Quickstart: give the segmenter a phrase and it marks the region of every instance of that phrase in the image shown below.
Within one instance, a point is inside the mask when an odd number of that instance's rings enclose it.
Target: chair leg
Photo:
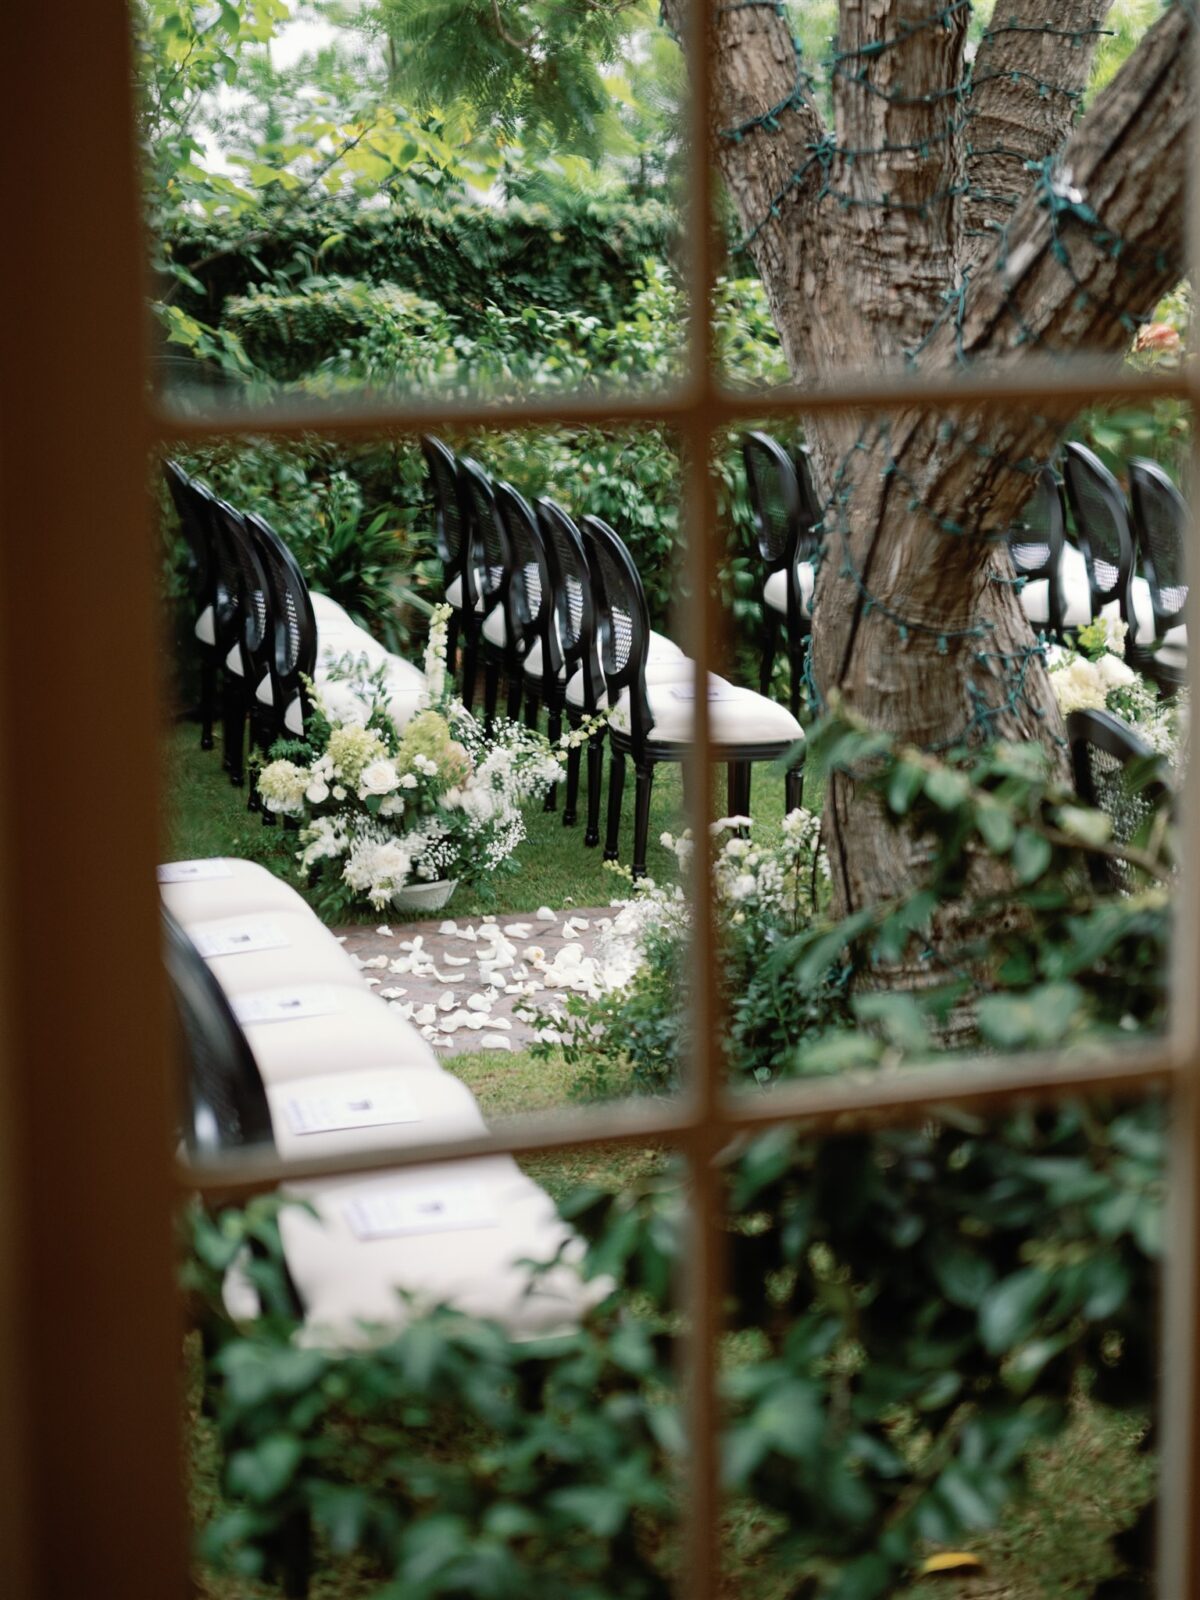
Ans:
[[[287,1600],[308,1600],[313,1557],[311,1520],[305,1510],[290,1515],[282,1533],[281,1572],[283,1593]]]
[[[565,827],[575,826],[577,818],[578,796],[582,758],[582,748],[578,743],[568,749],[566,759],[566,789],[562,820]],[[579,718],[574,712],[568,709],[566,718],[568,727],[573,733],[579,726]]]
[[[588,743],[587,772],[587,817],[584,841],[586,847],[594,847],[599,844],[599,828],[602,774],[605,737],[602,729],[598,734],[592,735]]]
[[[778,614],[764,603],[764,616],[761,638],[760,693],[768,695],[778,644],[780,628],[780,620]]]
[[[216,686],[216,664],[210,659],[203,659],[200,665],[200,677],[201,749],[206,751],[214,748],[213,725],[215,710]]]
[[[531,730],[536,730],[538,725],[540,710],[539,698],[536,693],[530,691],[525,694],[525,704],[524,719],[526,727]]]
[[[506,714],[509,721],[515,722],[519,719],[521,701],[523,689],[522,675],[519,666],[509,675]]]
[[[242,788],[245,778],[245,758],[244,754],[246,714],[244,692],[240,681],[235,681],[230,684],[228,691],[226,726],[226,750],[231,785]]]
[[[485,733],[489,739],[493,736],[495,724],[495,716],[499,692],[500,666],[497,661],[488,661],[485,670]]]
[[[801,807],[803,803],[804,766],[789,768],[785,777],[785,800],[786,808],[789,813]]]
[[[477,644],[473,635],[467,631],[462,654],[462,698],[465,709],[469,712],[473,707],[477,664]]]
[[[563,712],[561,707],[552,706],[548,708],[547,727],[547,735],[551,746],[556,746],[562,735],[563,723]],[[557,808],[557,785],[551,785],[546,794],[543,808],[545,812],[554,812]]]
[[[635,880],[646,876],[646,858],[654,767],[652,762],[646,762],[637,769],[635,801],[635,832],[632,874]]]
[[[751,789],[753,765],[750,761],[739,764],[741,768],[738,797],[739,801],[739,809],[738,814],[748,818],[752,816],[751,807]]]
[[[622,802],[624,789],[626,759],[623,752],[613,749],[612,754],[609,781],[608,804],[604,860],[618,861]]]
[[[453,610],[447,622],[446,647],[446,670],[450,677],[454,677],[460,630],[460,617],[457,610]]]

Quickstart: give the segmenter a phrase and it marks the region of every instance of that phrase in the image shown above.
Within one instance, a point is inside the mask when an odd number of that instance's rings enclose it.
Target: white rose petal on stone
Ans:
[[[481,1040],[481,1048],[488,1050],[494,1050],[511,1051],[511,1044],[508,1038],[502,1034],[491,1033],[483,1036]]]
[[[557,917],[556,913],[546,906],[541,906],[536,913],[536,920],[546,922],[553,922],[557,921]]]

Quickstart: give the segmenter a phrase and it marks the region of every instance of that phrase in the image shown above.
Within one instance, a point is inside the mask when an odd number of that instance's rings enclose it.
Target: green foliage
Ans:
[[[873,1600],[888,1593],[928,1547],[974,1539],[1022,1489],[1030,1450],[1060,1431],[1073,1393],[1147,1417],[1153,1394],[1157,1279],[1162,1247],[1164,1115],[1156,1103],[1125,1110],[1096,1104],[1011,1116],[993,1127],[962,1114],[921,1126],[814,1142],[784,1128],[723,1153],[727,1274],[723,1460],[726,1491],[767,1516],[774,1531],[757,1561],[814,1598]],[[572,1336],[515,1344],[496,1327],[441,1310],[418,1315],[368,1349],[335,1354],[295,1345],[271,1200],[214,1221],[195,1211],[188,1285],[207,1332],[206,1390],[219,1441],[224,1505],[202,1534],[205,1555],[247,1577],[271,1573],[299,1519],[312,1519],[324,1550],[366,1557],[378,1596],[441,1597],[666,1596],[670,1591],[685,1439],[675,1397],[678,1320],[674,1296],[688,1225],[679,1173],[668,1170],[614,1192],[579,1190],[561,1208],[587,1241],[586,1273],[621,1285]],[[218,1294],[223,1270],[236,1259],[249,1269],[267,1310],[253,1326],[231,1323]]]

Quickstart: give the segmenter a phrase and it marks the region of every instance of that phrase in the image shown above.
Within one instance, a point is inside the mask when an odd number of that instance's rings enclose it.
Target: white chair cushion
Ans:
[[[440,1071],[432,1050],[416,1028],[357,980],[354,984],[300,982],[268,986],[267,993],[287,993],[302,1001],[308,993],[316,993],[333,1003],[337,1009],[281,1020],[242,1023],[265,1084],[276,1085],[308,1078],[371,1070]],[[233,998],[236,1009],[256,999],[262,990],[241,990]]]
[[[311,916],[307,904],[296,890],[260,864],[234,858],[215,858],[211,861],[170,863],[163,869],[170,873],[184,872],[193,867],[205,873],[219,870],[222,876],[197,876],[194,880],[159,882],[160,894],[166,908],[186,929],[194,922],[283,911]]]
[[[582,1251],[548,1197],[509,1157],[492,1157],[333,1183],[293,1185],[287,1191],[312,1204],[317,1215],[286,1206],[278,1218],[287,1263],[306,1313],[304,1343],[360,1347],[373,1341],[369,1324],[393,1332],[413,1315],[398,1290],[414,1295],[417,1310],[445,1303],[467,1314],[500,1322],[512,1337],[533,1338],[572,1330],[585,1309],[609,1291],[606,1282],[585,1284],[566,1263],[533,1280],[521,1260],[546,1261],[562,1251],[568,1260]],[[354,1201],[376,1201],[390,1197],[400,1200],[407,1230],[397,1236],[362,1240],[351,1225],[346,1208]]]
[[[781,569],[768,576],[763,591],[763,599],[767,605],[783,614],[787,612],[787,570]],[[815,569],[812,563],[804,562],[799,565],[802,610],[811,617],[815,582]]]
[[[462,576],[456,576],[446,588],[445,593],[446,602],[456,609],[462,609]]]
[[[724,748],[796,741],[804,738],[802,727],[784,706],[751,690],[740,688],[712,675],[709,680],[709,722],[711,743]],[[646,684],[653,725],[646,734],[649,741],[684,745],[692,740],[694,701],[691,664],[686,679]],[[626,733],[630,728],[630,703],[628,690],[622,692],[612,717],[613,726]]]
[[[236,641],[227,654],[224,665],[226,669],[232,672],[239,677],[243,677],[240,654],[240,646]]]
[[[194,630],[195,637],[205,644],[215,645],[215,625],[213,607],[208,604],[201,613],[196,622]]]
[[[315,617],[319,627],[328,623],[344,622],[348,626],[354,626],[348,614],[338,601],[318,591],[310,590],[310,597]]]
[[[285,1159],[305,1159],[456,1138],[476,1137],[487,1129],[472,1092],[459,1080],[436,1066],[422,1071],[379,1069],[306,1077],[301,1081],[266,1086],[277,1152]],[[331,1126],[344,1118],[350,1126]]]
[[[1163,666],[1180,671],[1186,670],[1188,663],[1188,654],[1186,646],[1164,644],[1155,653],[1155,660]]]
[[[503,606],[497,604],[484,620],[481,630],[484,638],[498,647],[503,648],[507,643],[507,625]]]
[[[279,910],[196,920],[187,925],[193,939],[247,931],[252,926],[263,929],[270,937],[284,941],[269,947],[249,947],[237,953],[211,956],[209,964],[225,992],[230,996],[309,984],[337,984],[363,991],[360,974],[336,938],[318,920],[306,906],[298,911]]]
[[[648,660],[645,672],[647,684],[677,683],[690,681],[695,673],[691,662],[681,655],[675,658],[661,658],[655,661]],[[576,669],[566,689],[566,698],[569,704],[579,708],[584,707],[584,676],[582,667]]]
[[[1059,581],[1062,598],[1063,622],[1064,627],[1076,628],[1086,626],[1092,620],[1090,590],[1084,557],[1074,545],[1065,544],[1059,566]],[[1035,626],[1047,626],[1049,619],[1048,579],[1039,579],[1025,584],[1021,591],[1021,603],[1027,619]]]

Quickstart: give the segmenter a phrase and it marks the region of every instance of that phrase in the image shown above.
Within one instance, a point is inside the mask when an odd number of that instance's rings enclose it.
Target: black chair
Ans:
[[[302,737],[310,708],[305,679],[312,681],[317,664],[318,630],[307,582],[289,547],[262,517],[249,513],[243,521],[266,580],[268,624],[259,653],[255,660],[255,681],[250,700],[250,743],[265,753],[277,738]],[[264,824],[274,823],[275,816],[264,807],[262,813]]]
[[[1111,820],[1113,842],[1130,845],[1152,817],[1168,802],[1169,791],[1161,775],[1162,761],[1124,721],[1103,710],[1084,710],[1070,713],[1066,723],[1076,789],[1086,803],[1103,811]],[[1129,891],[1140,886],[1141,876],[1136,868],[1127,863],[1093,856],[1088,860],[1096,887]]]
[[[564,710],[573,728],[600,710],[604,695],[596,655],[595,613],[589,566],[580,531],[565,510],[550,498],[538,499],[536,513],[546,555],[552,590],[551,627],[560,664],[554,679],[544,672],[542,694],[547,707],[549,738],[555,743],[561,735]],[[584,844],[591,847],[599,844],[599,811],[604,731],[591,735],[588,748],[588,810]],[[564,825],[572,825],[576,821],[581,757],[579,746],[568,751]]]
[[[762,593],[763,626],[761,652],[760,691],[767,695],[783,622],[790,669],[790,704],[793,715],[798,714],[806,641],[811,631],[811,608],[815,578],[811,562],[820,542],[819,525],[822,519],[805,455],[794,462],[776,440],[761,432],[749,432],[743,437],[742,446],[749,496],[760,554],[764,567]]]
[[[467,593],[469,581],[466,565],[469,543],[461,506],[456,457],[446,444],[432,435],[421,436],[420,444],[427,466],[433,506],[436,549],[443,568],[444,596],[452,610],[447,639],[447,665],[452,674],[464,615],[470,617],[473,600]]]
[[[1017,577],[1025,579],[1021,597],[1029,620],[1059,642],[1064,640],[1066,604],[1063,589],[1062,564],[1065,546],[1065,511],[1061,481],[1052,468],[1046,467],[1038,474],[1036,487],[1019,520],[1011,527],[1008,538],[1009,551]],[[1024,601],[1033,583],[1046,581],[1044,616],[1040,604],[1032,607]],[[1041,593],[1034,591],[1039,602]]]
[[[461,503],[469,518],[470,540],[476,554],[468,565],[472,579],[478,586],[474,617],[485,663],[485,727],[489,735],[493,729],[501,675],[508,681],[508,715],[515,718],[519,713],[522,684],[520,638],[511,602],[511,582],[516,562],[508,530],[498,511],[490,477],[475,460],[463,457],[458,464]],[[470,708],[473,687],[464,672],[464,703]]]
[[[218,608],[227,600],[218,583],[219,569],[213,545],[212,520],[212,495],[204,485],[194,480],[172,459],[163,462],[163,472],[188,550],[188,583],[194,604],[190,641],[199,658],[201,749],[212,750],[219,662],[215,646]]]
[[[253,541],[239,512],[223,500],[214,502],[214,542],[222,585],[237,601],[228,625],[218,630],[217,646],[224,675],[224,760],[233,786],[244,785],[246,727],[255,687],[261,675],[256,669],[264,660],[270,626],[267,579]]]
[[[646,668],[650,632],[647,602],[639,574],[622,540],[604,521],[588,515],[580,524],[592,561],[592,580],[599,668],[607,698],[615,713],[608,728],[611,756],[605,859],[617,860],[626,757],[632,755],[636,776],[635,835],[632,871],[635,878],[644,876],[654,767],[661,762],[683,762],[691,748],[689,703],[694,683],[694,668],[686,660],[667,670],[670,675],[648,684]],[[779,759],[803,741],[803,733],[794,716],[768,698],[717,683],[737,700],[745,737],[722,738],[719,732],[711,742],[715,759],[728,765],[730,807],[737,814],[749,814],[751,765],[755,761]],[[803,754],[786,772],[787,810],[802,804]],[[678,730],[667,721],[671,711],[678,717]],[[670,696],[677,696],[682,706],[672,706]]]
[[[525,499],[510,483],[494,485],[495,505],[508,534],[515,562],[510,581],[509,610],[517,644],[528,726],[536,726],[539,703],[551,704],[558,690],[560,711],[562,685],[560,678],[562,659],[554,613],[554,586],[550,559],[536,515]],[[552,812],[556,805],[556,787],[547,790],[545,809]],[[510,693],[509,716],[515,718],[519,710],[519,698]],[[574,812],[564,811],[564,824],[574,823]]]
[[[163,910],[164,958],[182,1034],[182,1078],[183,1138],[189,1153],[209,1155],[250,1144],[274,1145],[272,1122],[263,1082],[247,1040],[217,979],[178,921]]]
[[[1129,627],[1131,638],[1137,632],[1131,608],[1131,588],[1133,573],[1133,544],[1124,497],[1117,481],[1091,450],[1075,441],[1065,446],[1064,481],[1079,545],[1084,557],[1090,588],[1091,620],[1097,618],[1104,607],[1117,601],[1120,617]]]
[[[1185,615],[1188,590],[1186,555],[1188,532],[1191,519],[1187,502],[1165,471],[1153,461],[1135,457],[1129,464],[1131,510],[1143,569],[1148,585],[1153,622],[1153,644],[1158,648],[1150,648],[1144,638],[1130,640],[1136,664],[1166,690],[1175,690],[1187,682],[1187,647]]]

